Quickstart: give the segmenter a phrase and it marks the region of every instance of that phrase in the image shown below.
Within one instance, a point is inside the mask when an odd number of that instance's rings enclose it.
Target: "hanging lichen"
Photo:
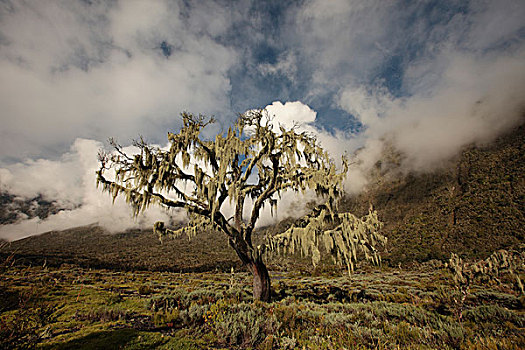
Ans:
[[[376,264],[381,260],[375,248],[378,243],[384,243],[385,238],[378,233],[380,224],[374,211],[361,220],[348,213],[337,214],[337,199],[343,194],[342,183],[348,169],[347,161],[344,156],[340,170],[311,134],[281,127],[275,132],[270,118],[265,111],[252,111],[239,117],[235,126],[209,140],[202,137],[201,132],[212,120],[186,113],[182,114],[183,125],[179,133],[168,133],[169,148],[165,149],[149,145],[141,138],[133,144],[140,150],[137,154],[129,155],[114,140],[110,141],[115,150],[111,153],[100,152],[100,168],[97,172],[97,183],[115,199],[121,194],[133,209],[133,214],[137,215],[153,204],[169,209],[180,209],[189,212],[190,220],[188,226],[175,230],[168,229],[163,223],[156,223],[154,229],[160,237],[186,235],[190,238],[205,228],[213,228],[226,234],[231,245],[244,263],[249,265],[262,264],[261,256],[263,252],[275,250],[298,251],[305,255],[311,255],[314,265],[320,261],[319,242],[323,244],[338,263],[346,265],[352,270],[359,251]],[[264,206],[269,204],[273,214],[277,209],[279,196],[287,189],[303,193],[311,189],[325,201],[323,209],[313,216],[309,217],[304,227],[294,227],[262,247],[253,247],[251,237],[257,221]],[[226,200],[234,207],[234,215],[230,218],[225,217],[222,210]],[[329,230],[325,230],[328,223],[336,224]],[[108,170],[114,170],[112,179],[108,175]],[[251,208],[244,208],[251,198]]]
[[[331,254],[336,264],[346,266],[349,273],[353,272],[355,264],[358,260],[358,254],[362,253],[365,259],[379,265],[381,261],[378,251],[378,246],[385,246],[388,239],[379,232],[382,224],[379,220],[375,211],[371,208],[367,216],[359,218],[350,213],[328,213],[327,209],[323,208],[316,214],[308,218],[302,227],[293,226],[285,232],[268,238],[268,246],[271,251],[293,254],[298,251],[304,256],[309,255],[312,259],[312,263],[315,267],[319,263],[321,256],[319,248],[322,244],[326,251]],[[336,227],[329,230],[325,228],[331,223],[336,223]]]
[[[525,296],[525,290],[519,274],[525,272],[525,251],[519,252],[515,251],[499,250],[491,255],[486,259],[470,263],[463,260],[457,254],[452,253],[449,261],[448,266],[452,273],[453,279],[456,285],[463,293],[467,293],[476,278],[482,277],[496,279],[501,272],[506,271],[516,279],[516,284],[521,294]]]

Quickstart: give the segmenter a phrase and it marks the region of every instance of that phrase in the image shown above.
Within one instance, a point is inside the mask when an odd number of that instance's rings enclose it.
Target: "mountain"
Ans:
[[[452,251],[468,258],[485,258],[493,251],[501,249],[516,249],[525,242],[525,126],[521,125],[488,145],[481,147],[468,147],[448,167],[432,173],[411,173],[400,176],[379,175],[368,189],[358,196],[345,198],[340,205],[340,209],[362,215],[367,212],[369,205],[373,204],[385,226],[384,233],[389,239],[387,251],[382,254],[384,263],[394,265],[427,261],[433,259],[448,259]],[[165,241],[162,245],[150,230],[135,230],[112,235],[95,226],[86,226],[59,232],[51,232],[13,242],[0,250],[4,255],[14,251],[19,261],[54,264],[70,263],[90,267],[99,267],[135,270],[199,271],[214,269],[228,270],[232,266],[239,266],[239,262],[223,235],[205,231],[191,241],[184,237]],[[274,260],[270,268],[292,268],[308,269],[308,259],[283,258]],[[283,232],[294,220],[288,219],[259,233],[259,238],[266,233]]]
[[[217,268],[228,270],[233,266],[238,265],[236,256],[222,236],[206,232],[200,233],[199,238],[191,241],[186,237],[182,237],[175,239],[166,239],[161,243],[151,230],[132,230],[115,234],[110,234],[102,228],[95,225],[89,225],[61,231],[54,231],[8,243],[0,252],[7,254],[12,252],[20,263],[45,264],[56,266],[63,264],[73,264],[85,267],[125,270],[143,270],[183,272],[205,271]]]
[[[451,252],[456,252],[467,258],[485,258],[495,250],[516,248],[524,243],[525,229],[525,125],[521,125],[488,145],[481,147],[469,147],[462,152],[451,166],[433,173],[423,174],[409,174],[388,180],[380,178],[377,184],[357,197],[345,199],[342,209],[363,215],[372,203],[378,212],[381,220],[385,223],[384,232],[389,237],[388,252],[384,254],[384,260],[393,264],[449,258]]]
[[[47,201],[40,195],[30,199],[24,199],[13,195],[7,192],[0,192],[0,225],[14,223],[21,219],[30,219],[36,217],[43,219],[47,218],[50,215],[55,214],[61,209],[55,202]]]

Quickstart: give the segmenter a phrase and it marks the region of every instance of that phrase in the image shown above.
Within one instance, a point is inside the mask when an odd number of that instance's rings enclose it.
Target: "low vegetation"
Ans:
[[[2,348],[78,349],[116,348],[133,349],[169,348],[186,349],[486,349],[520,349],[525,347],[525,299],[516,281],[516,274],[523,276],[523,270],[501,271],[496,279],[474,279],[470,281],[468,294],[463,300],[461,285],[448,265],[433,261],[412,270],[364,267],[350,277],[342,271],[337,274],[304,275],[272,271],[272,303],[252,301],[249,272],[174,273],[170,272],[131,272],[81,268],[69,265],[59,268],[11,266],[2,272],[2,312],[0,316],[2,327]]]

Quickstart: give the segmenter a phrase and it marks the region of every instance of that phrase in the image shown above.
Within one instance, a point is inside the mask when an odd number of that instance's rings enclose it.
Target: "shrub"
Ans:
[[[517,314],[497,305],[483,305],[469,310],[464,313],[465,319],[477,324],[484,323],[491,323],[500,325],[505,322],[509,322],[513,324],[517,327],[522,328],[525,326],[525,316],[521,314]]]
[[[280,325],[271,308],[267,308],[260,304],[243,303],[235,304],[231,304],[223,300],[220,300],[211,306],[205,317],[206,323],[217,337],[219,344],[230,347],[234,346],[249,347],[254,347],[261,343],[266,339],[268,335],[277,334],[279,329]]]
[[[117,308],[100,307],[100,308],[88,311],[89,312],[83,313],[77,312],[74,317],[79,321],[98,322],[109,322],[121,320],[128,320],[133,318],[134,314],[125,310]]]
[[[138,293],[141,295],[148,295],[153,293],[153,289],[150,286],[146,285],[141,285],[138,290]]]
[[[11,312],[5,313],[0,316],[0,348],[5,349],[20,349],[33,348],[46,334],[46,330],[41,330],[46,326],[55,320],[54,314],[56,310],[56,306],[43,301],[41,295],[41,291],[35,288],[33,288],[25,293],[20,293],[17,305],[19,308]]]

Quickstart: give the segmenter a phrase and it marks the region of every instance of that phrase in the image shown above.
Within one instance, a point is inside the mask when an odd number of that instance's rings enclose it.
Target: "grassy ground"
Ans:
[[[426,265],[414,271],[392,269],[370,270],[348,276],[308,276],[279,272],[271,273],[275,300],[269,304],[254,303],[251,298],[250,276],[246,273],[209,273],[118,272],[107,270],[91,270],[65,265],[60,268],[10,267],[1,274],[0,300],[0,348],[86,349],[345,349],[525,349],[525,328],[524,300],[517,292],[511,277],[503,275],[499,280],[473,285],[464,301],[454,286],[448,271],[438,266]]]

